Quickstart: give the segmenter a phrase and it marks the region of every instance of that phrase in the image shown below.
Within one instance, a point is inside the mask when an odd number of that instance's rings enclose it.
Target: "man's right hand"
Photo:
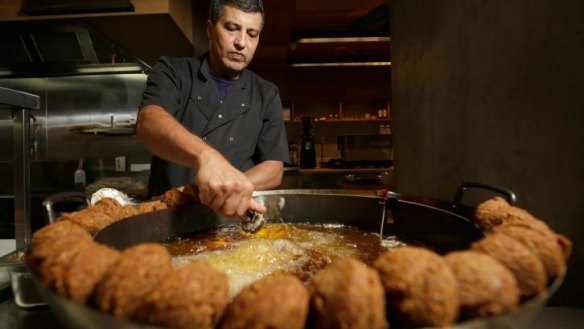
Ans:
[[[197,184],[199,188],[199,198],[202,203],[208,206],[213,210],[227,217],[243,217],[248,209],[261,214],[265,213],[266,208],[251,198],[254,190],[254,185],[243,173],[232,166],[220,153],[213,149],[209,148],[201,153],[199,157],[197,172]]]
[[[137,123],[137,132],[138,136],[152,153],[162,158],[196,170],[199,189],[199,197],[201,202],[222,215],[229,217],[242,217],[248,209],[262,214],[266,211],[265,207],[252,200],[252,194],[254,190],[254,184],[241,172],[235,168],[217,151],[210,146],[199,137],[186,130],[175,118],[158,105],[148,105],[140,110]]]

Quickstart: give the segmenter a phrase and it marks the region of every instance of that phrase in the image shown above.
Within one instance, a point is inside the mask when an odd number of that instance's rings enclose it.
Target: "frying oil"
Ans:
[[[306,283],[316,273],[337,257],[347,256],[359,259],[370,265],[381,252],[388,249],[405,245],[403,241],[393,236],[388,237],[381,243],[378,234],[342,225],[323,225],[295,223],[270,223],[255,234],[246,233],[236,226],[230,226],[211,231],[176,238],[167,242],[165,246],[173,256],[173,266],[178,267],[183,266],[195,260],[203,260],[227,274],[230,286],[230,293],[232,298],[245,286],[269,274],[282,272],[293,274]]]

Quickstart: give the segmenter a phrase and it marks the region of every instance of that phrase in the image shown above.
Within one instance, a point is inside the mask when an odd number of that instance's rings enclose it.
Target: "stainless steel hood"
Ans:
[[[70,14],[105,12],[133,11],[135,6],[128,0],[22,0],[21,13],[28,15],[47,15]]]
[[[0,77],[17,77],[73,75],[88,73],[110,72],[114,71],[118,73],[148,70],[149,66],[136,57],[131,56],[115,43],[81,20],[72,19],[63,21],[48,21],[22,22],[6,24],[0,24],[0,42],[3,46],[3,50],[0,54]]]

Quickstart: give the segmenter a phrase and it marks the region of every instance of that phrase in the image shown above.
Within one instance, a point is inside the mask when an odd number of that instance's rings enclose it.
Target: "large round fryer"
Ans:
[[[394,196],[384,197],[360,191],[340,190],[277,190],[257,192],[253,196],[269,209],[266,215],[269,221],[324,223],[339,223],[378,233],[383,224],[383,235],[397,235],[427,246],[440,253],[465,249],[473,242],[484,236],[482,232],[472,224],[470,220],[456,213],[425,204]],[[139,243],[148,242],[161,242],[170,238],[190,233],[205,231],[227,225],[239,225],[238,220],[221,217],[205,206],[199,204],[171,208],[127,218],[105,228],[95,236],[95,240],[120,250]],[[39,292],[64,323],[73,328],[158,328],[153,326],[120,320],[91,308],[79,305],[47,289],[37,280]],[[512,328],[526,328],[530,319],[546,303],[550,296],[561,284],[563,276],[553,282],[544,293],[522,304],[516,312],[497,317],[476,319],[456,324],[453,328],[463,329]]]

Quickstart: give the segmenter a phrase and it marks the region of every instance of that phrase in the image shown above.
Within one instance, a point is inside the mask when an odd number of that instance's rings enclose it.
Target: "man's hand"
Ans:
[[[254,190],[254,185],[243,173],[235,168],[219,153],[213,149],[207,149],[199,157],[197,176],[197,184],[199,187],[199,198],[202,203],[208,206],[213,210],[227,217],[242,217],[248,209],[259,213],[265,213],[266,208],[252,199],[252,194]]]

